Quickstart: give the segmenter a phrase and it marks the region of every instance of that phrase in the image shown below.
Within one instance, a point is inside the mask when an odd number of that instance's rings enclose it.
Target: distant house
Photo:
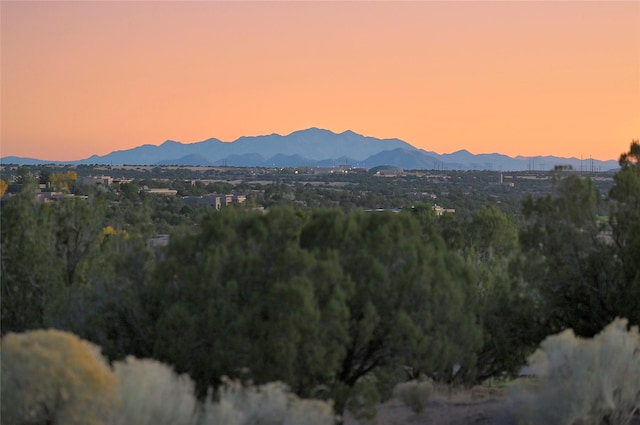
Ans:
[[[450,209],[444,208],[438,205],[434,205],[433,208],[434,211],[437,216],[441,216],[446,213],[455,213],[455,209]]]
[[[163,247],[168,245],[169,241],[169,235],[167,234],[158,234],[149,239],[149,245],[154,248]]]
[[[117,178],[119,179],[113,179],[113,184],[121,185],[123,184],[132,183],[133,181],[133,179]]]
[[[173,189],[163,188],[150,188],[146,187],[141,191],[148,194],[153,194],[167,196],[174,196],[177,194],[177,190]]]
[[[63,192],[59,192],[47,190],[36,189],[33,194],[36,201],[47,203],[55,202],[72,199],[81,199],[85,200],[89,197],[85,195],[76,195],[69,193]],[[16,194],[13,193],[5,195],[8,197]]]
[[[375,209],[365,209],[364,212],[367,213],[375,213],[386,212],[399,213],[403,210],[400,208],[394,208],[388,209],[382,208],[379,208]]]
[[[183,202],[188,205],[206,205],[213,206],[216,210],[220,209],[222,204],[220,195],[212,194],[207,195],[199,196],[186,196],[182,197]]]
[[[110,186],[114,183],[114,179],[110,176],[100,175],[102,176],[98,176],[78,177],[79,183],[86,185],[93,185]]]
[[[196,196],[186,196],[182,198],[186,205],[208,205],[213,206],[216,210],[220,210],[222,206],[226,207],[234,203],[241,204],[246,203],[246,195],[240,194],[229,194],[225,195],[215,194],[208,194],[210,195]]]

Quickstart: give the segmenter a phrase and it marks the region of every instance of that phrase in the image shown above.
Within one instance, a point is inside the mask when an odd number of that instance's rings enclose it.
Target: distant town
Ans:
[[[338,207],[347,210],[359,208],[369,211],[398,210],[422,203],[430,204],[438,215],[457,212],[464,214],[483,204],[492,204],[510,214],[518,214],[522,198],[526,195],[542,195],[550,192],[554,175],[572,173],[591,177],[601,193],[607,193],[613,183],[613,172],[580,172],[568,167],[557,167],[556,171],[522,171],[518,172],[407,170],[394,166],[377,166],[370,169],[345,165],[330,167],[272,167],[164,166],[126,165],[120,166],[89,165],[0,165],[2,179],[7,183],[6,196],[19,192],[25,173],[38,178],[38,186],[34,195],[45,203],[76,197],[87,197],[91,190],[110,192],[116,199],[124,190],[146,196],[170,197],[189,207],[209,207],[217,210],[234,205],[246,208],[267,208],[274,205],[288,203],[302,207]]]

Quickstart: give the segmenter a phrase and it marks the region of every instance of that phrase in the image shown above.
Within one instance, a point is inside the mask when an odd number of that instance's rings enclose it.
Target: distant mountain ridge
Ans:
[[[215,138],[189,144],[168,140],[158,146],[148,144],[125,150],[115,151],[103,156],[94,155],[83,160],[62,162],[9,156],[0,159],[1,164],[84,164],[139,165],[222,166],[285,167],[307,166],[316,167],[333,167],[346,164],[368,168],[383,165],[389,165],[407,169],[523,171],[528,170],[550,170],[556,165],[570,165],[577,170],[609,171],[618,167],[617,161],[581,160],[577,158],[565,158],[550,156],[520,157],[513,158],[502,154],[472,154],[465,149],[445,155],[419,149],[397,138],[381,139],[361,135],[349,130],[339,133],[317,128],[304,129],[285,136],[275,134],[260,136],[243,136],[232,142],[223,142]]]

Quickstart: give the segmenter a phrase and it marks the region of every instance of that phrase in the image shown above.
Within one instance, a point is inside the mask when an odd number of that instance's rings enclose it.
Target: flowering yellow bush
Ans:
[[[9,333],[1,339],[1,384],[2,422],[9,424],[32,423],[46,423],[72,425],[82,425],[103,424],[106,412],[114,405],[113,391],[118,381],[100,354],[98,347],[80,339],[72,334],[54,330],[39,330],[20,334]]]

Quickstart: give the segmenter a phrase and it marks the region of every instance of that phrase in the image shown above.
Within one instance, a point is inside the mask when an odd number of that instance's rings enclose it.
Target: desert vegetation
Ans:
[[[187,375],[178,375],[168,366],[154,360],[129,357],[109,368],[98,347],[71,334],[53,330],[40,330],[17,334],[10,333],[2,338],[2,386],[0,390],[3,422],[14,424],[93,424],[116,425],[126,424],[153,425],[159,424],[192,425],[224,424],[231,425],[291,425],[295,424],[330,425],[335,421],[331,403],[318,400],[304,400],[291,393],[285,384],[277,382],[256,386],[226,379],[217,390],[210,389],[208,397],[201,402],[196,399],[193,382]]]
[[[170,423],[174,424],[257,423],[330,423],[346,410],[368,418],[376,412],[370,407],[396,396],[419,412],[429,404],[431,385],[472,386],[491,378],[516,376],[529,359],[537,374],[535,390],[513,389],[513,416],[529,424],[629,423],[638,413],[640,394],[638,330],[640,305],[640,144],[632,141],[608,192],[603,194],[592,178],[560,167],[549,174],[549,191],[525,196],[517,214],[494,203],[480,202],[454,214],[435,215],[432,204],[418,202],[397,211],[367,212],[350,202],[337,209],[333,203],[314,205],[311,187],[295,188],[296,194],[308,193],[307,203],[291,203],[291,186],[274,184],[250,205],[215,210],[183,206],[178,199],[140,193],[128,182],[115,191],[74,188],[74,175],[58,172],[62,186],[88,196],[51,203],[36,202],[32,193],[39,177],[21,169],[21,191],[2,200],[1,318],[2,322],[2,417],[10,423]],[[160,230],[170,233],[168,244],[158,248],[148,242]],[[380,186],[379,198],[394,188],[390,180]],[[252,208],[264,200],[271,207],[264,211]]]
[[[591,339],[578,338],[570,328],[545,339],[538,350],[531,355],[529,362],[537,379],[535,385],[530,384],[514,386],[509,395],[514,400],[515,412],[530,424],[612,424],[625,425],[630,423],[633,418],[640,410],[640,336],[637,325],[629,329],[627,320],[617,319]]]

